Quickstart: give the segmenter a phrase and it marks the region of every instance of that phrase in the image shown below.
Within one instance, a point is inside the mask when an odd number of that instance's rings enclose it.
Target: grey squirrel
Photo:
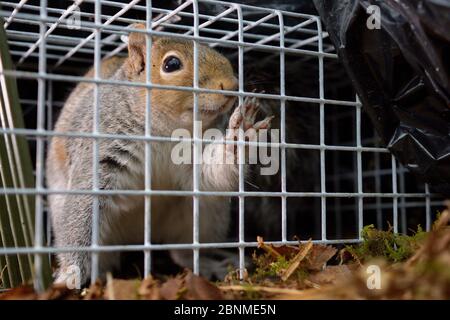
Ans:
[[[47,185],[51,190],[92,190],[92,139],[58,136],[51,140],[47,160]],[[99,188],[103,190],[144,190],[144,175],[145,149],[143,141],[118,139],[99,139],[99,160],[98,170]],[[145,135],[145,122],[146,88],[104,84],[99,86],[100,133],[127,135]],[[144,244],[144,196],[115,195],[111,196],[99,196],[99,245]],[[87,194],[50,194],[49,200],[52,223],[56,245],[64,247],[85,247],[91,245],[93,196]],[[154,37],[151,50],[152,83],[179,86],[193,86],[193,41]],[[151,206],[152,216],[152,243],[192,243],[192,197],[152,196]],[[192,132],[193,118],[193,93],[188,91],[152,89],[151,95],[152,115],[152,135],[170,137],[173,130],[183,128]],[[171,159],[172,142],[152,142],[152,190],[193,190],[192,165],[184,164],[174,164]],[[101,76],[105,79],[135,82],[145,82],[146,38],[143,33],[131,32],[128,41],[128,58],[115,57],[102,61]],[[55,126],[56,132],[92,132],[93,122],[93,84],[80,83],[69,96]],[[237,190],[239,175],[234,144],[205,144],[204,148],[216,148],[211,154],[224,155],[233,160],[215,164],[202,163],[200,171],[200,191],[228,191]],[[236,90],[238,83],[230,63],[223,55],[204,45],[199,44],[198,60],[199,70],[199,87],[220,90]],[[219,242],[225,240],[230,219],[229,198],[216,196],[201,196],[200,201],[200,242]],[[230,111],[237,98],[220,94],[198,93],[199,115],[204,130],[209,129],[218,117]],[[244,104],[236,107],[229,120],[228,127],[237,130],[242,124],[245,130],[266,128],[270,126],[271,117],[255,123],[257,104],[254,99],[246,99]],[[77,251],[56,254],[59,266],[55,282],[64,282],[67,268],[75,266],[80,269],[82,284],[89,278],[91,265],[90,253]],[[104,278],[105,273],[118,267],[119,257],[117,252],[99,253],[99,275]],[[170,253],[176,263],[190,267],[192,251],[175,250]],[[135,23],[134,28],[146,29],[144,25]],[[85,76],[92,77],[92,69]],[[235,139],[229,135],[225,139]]]

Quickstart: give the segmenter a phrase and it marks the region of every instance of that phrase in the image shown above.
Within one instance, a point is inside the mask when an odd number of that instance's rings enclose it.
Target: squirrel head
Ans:
[[[194,67],[194,59],[193,55],[194,45],[193,41],[172,38],[158,37],[152,37],[151,62],[151,79],[154,84],[177,86],[193,87]],[[238,83],[229,60],[219,53],[205,45],[198,44],[198,70],[199,88],[235,91]],[[193,119],[194,93],[189,91],[158,89],[152,89],[152,107],[172,118],[182,126],[191,126]],[[137,82],[146,82],[146,35],[143,33],[131,32],[128,39],[128,47],[129,55],[125,64],[125,71],[129,80]],[[209,93],[198,93],[198,101],[199,119],[203,121],[206,125],[231,108],[235,101],[235,97]],[[143,99],[143,106],[145,106],[146,88],[141,88],[139,96]],[[135,24],[131,27],[138,29],[145,29],[144,24]]]

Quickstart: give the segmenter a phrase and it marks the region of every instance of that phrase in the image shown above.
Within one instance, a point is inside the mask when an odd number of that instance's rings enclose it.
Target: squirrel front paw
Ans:
[[[257,141],[258,131],[262,129],[270,129],[271,122],[274,116],[269,116],[262,120],[255,123],[256,117],[260,108],[260,103],[258,99],[254,97],[246,97],[243,102],[243,104],[236,107],[231,116],[229,122],[227,131],[226,140],[231,141],[237,141],[239,138],[239,130],[243,130],[244,134],[244,139],[248,141]],[[227,144],[226,147],[228,153],[236,154],[237,146],[236,144]]]

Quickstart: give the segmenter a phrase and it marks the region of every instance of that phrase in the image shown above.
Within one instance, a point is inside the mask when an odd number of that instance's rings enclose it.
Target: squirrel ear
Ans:
[[[135,73],[139,73],[144,70],[145,66],[146,54],[146,36],[144,33],[130,32],[128,39],[128,48],[130,65]],[[145,25],[138,23],[132,25],[129,27],[136,29],[146,29]]]

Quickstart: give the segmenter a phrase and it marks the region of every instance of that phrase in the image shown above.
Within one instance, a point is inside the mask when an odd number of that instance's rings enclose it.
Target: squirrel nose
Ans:
[[[237,89],[238,85],[237,79],[235,78],[230,79],[222,80],[219,84],[219,89],[222,90],[233,91]]]

